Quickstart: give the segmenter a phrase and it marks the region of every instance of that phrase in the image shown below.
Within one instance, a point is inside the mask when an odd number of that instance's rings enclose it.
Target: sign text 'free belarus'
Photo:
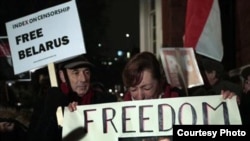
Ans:
[[[21,73],[35,68],[44,66],[50,63],[60,61],[86,52],[83,37],[81,26],[77,9],[75,1],[70,1],[35,13],[12,21],[6,23],[8,38],[11,50],[11,54],[13,62],[15,74]]]

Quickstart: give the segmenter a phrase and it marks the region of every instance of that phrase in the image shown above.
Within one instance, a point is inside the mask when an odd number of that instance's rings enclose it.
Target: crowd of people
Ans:
[[[73,112],[76,110],[78,105],[84,105],[114,102],[119,102],[116,96],[109,93],[101,83],[95,83],[92,81],[95,74],[93,70],[97,67],[88,60],[84,55],[81,55],[57,64],[57,71],[59,86],[50,88],[46,92],[45,97],[34,110],[26,136],[28,141],[45,141],[62,141],[62,126],[59,125],[57,119],[56,111],[58,107],[68,107],[69,110]],[[128,101],[154,99],[180,97],[186,96],[185,91],[179,88],[171,86],[167,81],[164,71],[160,62],[153,53],[144,51],[146,52],[141,52],[131,57],[126,64],[121,75],[126,92],[123,98],[123,101]],[[190,96],[200,96],[221,94],[224,99],[236,96],[242,118],[242,124],[249,124],[249,113],[247,110],[249,106],[250,74],[250,68],[247,68],[241,72],[244,79],[242,87],[238,84],[236,84],[223,78],[224,70],[223,66],[220,62],[201,56],[197,56],[197,61],[205,84],[190,90]],[[128,140],[153,141],[167,141],[172,140],[172,137],[166,136],[159,137],[135,138]],[[1,133],[3,128],[0,125]]]

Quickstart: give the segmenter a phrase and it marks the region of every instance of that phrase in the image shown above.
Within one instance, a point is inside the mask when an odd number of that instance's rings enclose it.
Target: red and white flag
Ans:
[[[221,23],[220,10],[218,0],[188,0],[187,3],[186,19],[185,28],[184,43],[184,47],[193,47],[196,53],[214,59],[218,61],[221,61],[223,57],[222,32],[221,34]]]

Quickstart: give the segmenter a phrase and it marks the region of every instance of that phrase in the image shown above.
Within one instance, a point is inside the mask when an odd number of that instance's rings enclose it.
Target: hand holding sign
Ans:
[[[241,119],[239,113],[238,106],[236,102],[236,97],[229,99],[223,100],[220,94],[215,96],[205,96],[173,98],[165,99],[146,100],[140,101],[120,102],[104,104],[99,104],[84,106],[78,106],[77,111],[71,112],[66,108],[65,112],[63,128],[63,136],[68,135],[71,131],[80,127],[86,128],[87,134],[80,140],[102,140],[117,141],[119,137],[127,138],[130,137],[162,136],[172,135],[172,131],[173,125],[214,125],[212,124],[221,125],[228,125],[241,124]],[[99,136],[95,136],[97,132]]]

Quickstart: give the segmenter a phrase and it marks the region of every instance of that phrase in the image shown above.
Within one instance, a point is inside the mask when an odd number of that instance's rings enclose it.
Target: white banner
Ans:
[[[82,54],[86,52],[78,12],[75,1],[70,1],[35,13],[12,21],[6,23],[6,27],[9,41],[14,68],[14,73],[16,74],[30,70],[39,67],[41,67],[54,62],[71,57]]]
[[[65,108],[63,125],[63,137],[67,138],[70,134],[77,135],[73,132],[81,128],[85,128],[87,133],[83,130],[77,131],[79,136],[83,136],[80,141],[97,140],[118,141],[119,138],[155,136],[165,136],[172,135],[173,125],[213,125],[211,124],[220,125],[241,125],[241,119],[235,97],[231,99],[223,100],[221,94],[216,96],[206,96],[186,97],[162,99],[135,101],[100,104],[89,105],[85,106],[78,106],[76,112],[69,112],[67,108]]]

